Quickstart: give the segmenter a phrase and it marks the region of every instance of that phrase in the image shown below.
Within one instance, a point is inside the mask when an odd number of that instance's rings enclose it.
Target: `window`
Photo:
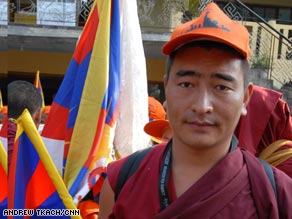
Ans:
[[[253,9],[255,13],[259,15],[260,17],[264,18],[265,16],[265,11],[263,7],[254,7],[251,9]]]
[[[289,8],[279,8],[279,10],[278,21],[282,23],[287,23],[291,22],[291,9]]]
[[[268,20],[276,20],[277,18],[276,8],[265,8],[265,18]]]

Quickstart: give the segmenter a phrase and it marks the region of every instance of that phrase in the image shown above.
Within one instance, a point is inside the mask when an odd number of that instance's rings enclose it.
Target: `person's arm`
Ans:
[[[101,189],[100,196],[99,204],[100,206],[98,219],[107,219],[110,214],[112,213],[112,209],[114,205],[115,201],[114,200],[114,193],[111,187],[107,178],[106,178]]]

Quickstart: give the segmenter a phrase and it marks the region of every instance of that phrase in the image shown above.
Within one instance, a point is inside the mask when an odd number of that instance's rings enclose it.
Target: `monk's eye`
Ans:
[[[179,83],[179,86],[183,88],[189,88],[194,86],[190,83],[188,82],[181,82],[183,83]]]
[[[227,91],[231,89],[230,88],[226,86],[222,85],[218,85],[216,88],[219,90],[223,91]]]

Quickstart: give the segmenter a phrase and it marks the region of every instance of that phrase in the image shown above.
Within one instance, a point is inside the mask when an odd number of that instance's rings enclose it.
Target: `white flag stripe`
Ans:
[[[125,156],[137,150],[147,147],[150,139],[148,135],[144,133],[143,127],[148,121],[148,100],[147,83],[146,64],[143,46],[141,30],[137,10],[137,5],[136,1],[126,0],[120,0],[121,32],[121,86],[119,112],[115,137],[114,144],[121,156]]]

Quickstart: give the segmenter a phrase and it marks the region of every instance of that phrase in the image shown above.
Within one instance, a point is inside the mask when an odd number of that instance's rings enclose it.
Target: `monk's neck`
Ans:
[[[174,165],[185,165],[185,167],[191,166],[192,168],[197,167],[212,166],[220,160],[227,154],[230,147],[230,140],[225,143],[220,145],[216,145],[207,147],[192,146],[181,144],[183,143],[173,141],[172,146],[172,155],[173,161],[178,161],[174,163],[176,164]]]
[[[172,144],[172,169],[177,196],[179,196],[184,192],[192,185],[197,181],[215,165],[219,161],[228,153],[229,146],[224,147],[224,146],[216,148],[216,147],[206,149],[206,150],[199,149],[195,149],[192,147]]]

